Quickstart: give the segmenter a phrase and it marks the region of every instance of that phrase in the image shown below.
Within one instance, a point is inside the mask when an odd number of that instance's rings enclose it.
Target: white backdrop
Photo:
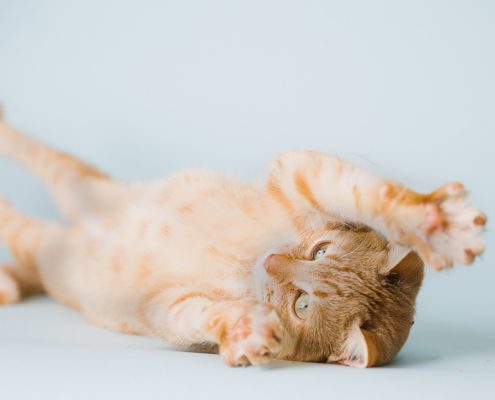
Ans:
[[[0,99],[10,122],[44,141],[78,155],[122,179],[143,180],[161,177],[176,170],[199,165],[246,178],[261,178],[270,159],[283,148],[313,148],[343,155],[376,171],[404,181],[419,191],[428,191],[447,181],[460,180],[471,190],[474,202],[494,218],[495,130],[495,2],[489,0],[341,1],[112,1],[0,0]],[[469,268],[459,267],[445,274],[428,273],[419,300],[417,322],[407,348],[411,359],[440,355],[454,360],[495,351],[495,274],[494,233],[488,233],[485,257]],[[28,212],[43,216],[55,216],[54,208],[42,186],[19,167],[0,159],[0,193]]]

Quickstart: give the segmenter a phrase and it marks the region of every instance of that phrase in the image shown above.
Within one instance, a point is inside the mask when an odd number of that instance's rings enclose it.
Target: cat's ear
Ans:
[[[334,356],[330,357],[328,361],[331,362],[337,362],[346,365],[363,368],[371,367],[377,363],[380,358],[378,347],[372,334],[365,329],[359,327],[359,325],[355,325],[351,330],[344,344],[340,355],[336,357]]]
[[[386,275],[394,271],[394,269],[398,268],[401,263],[408,255],[411,251],[411,247],[402,246],[389,243],[387,250],[387,261],[380,271],[382,274]]]
[[[391,244],[388,245],[388,256],[387,261],[383,268],[379,271],[384,275],[401,275],[413,273],[415,275],[423,270],[424,264],[417,254],[408,247]]]

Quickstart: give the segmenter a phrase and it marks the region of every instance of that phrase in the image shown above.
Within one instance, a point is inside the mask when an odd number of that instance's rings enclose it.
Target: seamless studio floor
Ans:
[[[453,399],[482,398],[495,390],[495,348],[493,327],[475,326],[464,323],[457,325],[441,316],[428,320],[418,317],[410,338],[404,349],[393,363],[384,367],[363,370],[331,365],[283,362],[277,361],[268,366],[233,369],[226,367],[217,355],[180,352],[169,348],[159,340],[122,334],[95,327],[87,323],[81,315],[45,297],[37,297],[14,306],[0,308],[0,386],[3,399],[13,400],[22,399],[54,400],[59,399],[192,399],[313,398],[334,398],[341,395],[346,398],[391,399],[446,398]]]

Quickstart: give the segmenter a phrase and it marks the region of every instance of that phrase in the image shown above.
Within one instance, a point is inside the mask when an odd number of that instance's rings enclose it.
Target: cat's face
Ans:
[[[407,339],[413,320],[415,301],[423,276],[423,263],[415,253],[396,253],[380,235],[366,228],[344,225],[332,225],[326,229],[309,231],[301,236],[298,244],[281,247],[259,263],[255,277],[259,299],[275,307],[288,333],[284,351],[279,357],[293,360],[335,362],[363,367],[382,364],[390,360],[400,349]]]

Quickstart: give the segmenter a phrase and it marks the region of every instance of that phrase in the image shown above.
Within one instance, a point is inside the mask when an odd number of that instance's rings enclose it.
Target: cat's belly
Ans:
[[[229,298],[250,296],[252,267],[257,254],[235,249],[227,250],[227,246],[222,244],[220,239],[213,236],[197,235],[196,231],[188,232],[188,229],[175,229],[175,234],[167,237],[143,237],[142,232],[115,230],[111,232],[99,231],[93,225],[90,229],[78,227],[46,243],[39,256],[39,269],[41,278],[47,292],[58,301],[79,309],[94,319],[94,315],[111,317],[122,316],[126,318],[139,317],[141,300],[150,290],[163,289],[173,286],[193,287],[198,289],[222,294]]]
[[[84,311],[98,309],[104,313],[113,314],[118,313],[139,314],[140,299],[150,290],[170,285],[185,286],[224,294],[228,298],[238,298],[252,295],[252,270],[257,259],[275,245],[290,239],[291,229],[279,213],[263,200],[255,190],[246,189],[242,196],[237,193],[233,196],[222,192],[220,188],[208,186],[196,188],[190,186],[178,195],[174,195],[177,191],[173,190],[165,202],[148,197],[139,199],[115,214],[84,221],[47,243],[40,253],[40,273],[48,293],[60,301],[78,307]]]

